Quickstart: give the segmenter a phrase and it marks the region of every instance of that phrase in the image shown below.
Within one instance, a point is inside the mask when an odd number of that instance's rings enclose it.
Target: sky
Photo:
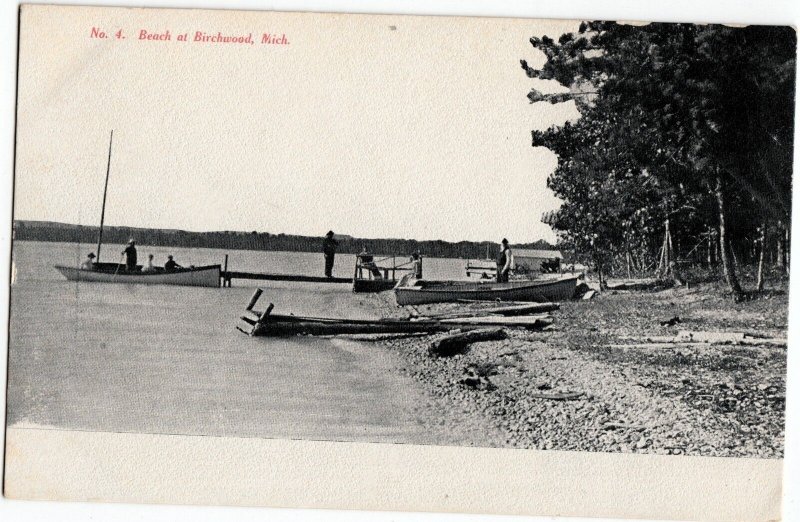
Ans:
[[[114,133],[105,221],[109,225],[194,230],[238,230],[322,236],[328,230],[360,237],[498,241],[505,236],[513,243],[556,239],[548,226],[540,222],[542,213],[559,207],[545,183],[558,161],[549,150],[531,147],[531,131],[579,117],[573,105],[530,104],[525,96],[533,86],[551,92],[561,87],[525,76],[520,59],[539,66],[545,58],[528,43],[531,35],[556,37],[577,27],[574,22],[473,18],[332,15],[246,12],[25,7],[21,19],[19,93],[14,205],[14,219],[46,220],[89,225],[99,224],[110,132]],[[177,34],[198,32],[232,34],[286,34],[288,45],[209,44],[176,41]],[[139,31],[171,34],[171,41],[138,40]],[[91,38],[92,26],[106,31],[110,38]],[[125,40],[113,38],[120,28]]]

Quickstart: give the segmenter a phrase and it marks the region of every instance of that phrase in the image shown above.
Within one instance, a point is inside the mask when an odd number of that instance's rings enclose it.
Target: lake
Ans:
[[[472,444],[470,430],[450,430],[437,423],[436,406],[400,370],[403,361],[379,344],[301,337],[284,339],[252,338],[234,330],[255,286],[264,288],[260,306],[273,302],[277,313],[377,318],[396,306],[392,293],[353,294],[348,284],[236,281],[230,289],[77,282],[66,281],[52,266],[56,264],[78,265],[95,245],[14,241],[12,257],[14,274],[11,296],[8,397],[8,423],[80,430],[414,443],[425,444]],[[228,251],[231,270],[321,275],[324,267],[321,253]],[[178,263],[199,265],[221,263],[226,251],[138,246],[140,261],[153,252],[159,265],[172,253]],[[431,259],[424,259],[426,278],[462,278],[463,260]],[[337,255],[334,276],[351,277],[355,255]],[[123,245],[102,245],[103,261],[117,261]]]

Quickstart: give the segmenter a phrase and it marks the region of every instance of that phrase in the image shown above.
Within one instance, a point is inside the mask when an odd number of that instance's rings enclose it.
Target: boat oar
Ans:
[[[120,259],[118,263],[114,273],[112,277],[112,283],[115,279],[115,277],[116,277],[122,262],[122,258],[124,257],[124,253],[121,253],[120,255]]]

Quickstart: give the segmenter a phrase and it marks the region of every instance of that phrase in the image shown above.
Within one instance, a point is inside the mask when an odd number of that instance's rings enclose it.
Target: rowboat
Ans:
[[[216,265],[182,268],[169,271],[158,269],[151,271],[142,272],[140,267],[135,271],[127,271],[125,265],[114,263],[95,263],[93,269],[87,269],[58,265],[54,266],[67,280],[76,281],[112,283],[127,283],[212,287],[220,287],[221,265]]]
[[[353,292],[358,293],[375,293],[390,290],[398,283],[397,276],[397,271],[411,271],[410,266],[412,262],[397,263],[396,256],[389,256],[376,260],[373,255],[367,252],[363,252],[356,256],[356,261],[353,279]],[[391,259],[391,266],[387,263]],[[377,263],[384,263],[382,266]]]
[[[513,281],[502,283],[493,282],[449,281],[440,281],[434,282],[422,280],[410,280],[404,285],[399,285],[394,289],[397,303],[404,306],[443,302],[454,302],[462,300],[509,301],[537,302],[558,301],[570,299],[574,296],[578,277],[565,277],[557,279]]]

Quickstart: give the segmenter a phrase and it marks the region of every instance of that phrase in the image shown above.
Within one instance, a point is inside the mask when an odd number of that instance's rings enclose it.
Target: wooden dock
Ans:
[[[221,271],[221,281],[223,287],[230,287],[232,279],[260,280],[317,283],[329,283],[352,284],[352,278],[333,277],[300,275],[288,274],[266,273],[259,273],[235,271],[226,271]]]
[[[226,253],[220,276],[220,287],[231,287],[231,280],[236,279],[279,281],[319,283],[328,283],[353,284],[353,279],[349,278],[318,276],[313,276],[290,274],[265,273],[234,271],[228,270],[228,256]]]

